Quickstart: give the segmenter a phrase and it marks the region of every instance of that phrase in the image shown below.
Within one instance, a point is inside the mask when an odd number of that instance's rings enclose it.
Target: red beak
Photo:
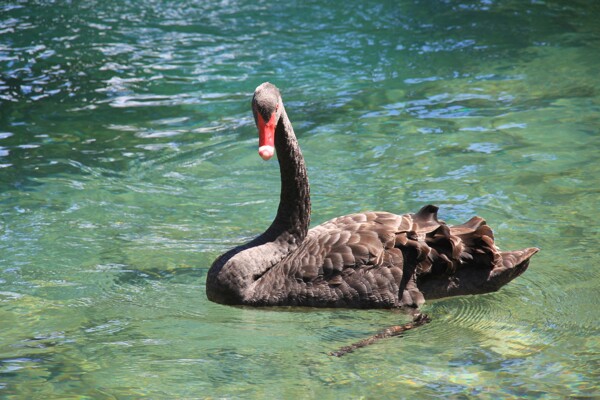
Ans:
[[[274,146],[274,142],[276,123],[275,119],[276,115],[274,112],[266,123],[260,113],[257,113],[258,117],[259,143],[259,154],[263,160],[269,160],[274,154],[275,150]]]

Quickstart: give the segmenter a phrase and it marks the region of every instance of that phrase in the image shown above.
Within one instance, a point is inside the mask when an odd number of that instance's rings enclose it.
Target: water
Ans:
[[[285,2],[235,1],[205,2],[152,0],[67,2],[6,0],[0,6],[0,397],[5,398],[394,398],[600,397],[599,257],[600,95],[600,5],[584,1],[374,2]],[[415,211],[427,202],[441,206],[441,218],[456,224],[475,214],[486,216],[502,248],[541,247],[527,273],[495,294],[430,301],[424,308],[434,322],[400,338],[386,340],[341,359],[329,357],[326,353],[409,318],[396,312],[348,310],[270,310],[226,307],[206,301],[204,280],[215,256],[261,232],[275,214],[279,188],[276,162],[260,161],[249,103],[253,89],[265,79],[279,85],[306,157],[313,194],[313,223],[360,210]]]

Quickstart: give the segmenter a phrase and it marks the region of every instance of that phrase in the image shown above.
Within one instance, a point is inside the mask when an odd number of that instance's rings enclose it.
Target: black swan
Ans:
[[[537,248],[503,252],[495,246],[492,231],[481,217],[474,217],[462,225],[450,226],[437,218],[437,207],[429,204],[416,213],[399,215],[386,212],[365,212],[339,217],[309,229],[311,211],[308,179],[304,160],[291,124],[286,113],[279,90],[267,81],[256,88],[252,101],[252,109],[259,134],[259,155],[267,161],[277,152],[281,176],[281,190],[279,207],[275,219],[266,231],[248,243],[232,249],[216,259],[208,272],[206,286],[208,300],[228,305],[381,308],[419,307],[428,299],[493,292],[524,272]]]

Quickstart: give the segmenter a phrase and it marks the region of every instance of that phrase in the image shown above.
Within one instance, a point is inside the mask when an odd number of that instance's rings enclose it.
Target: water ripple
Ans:
[[[80,396],[94,398],[193,398],[197,396],[259,398],[538,397],[542,394],[597,397],[598,343],[598,230],[594,214],[598,201],[598,93],[598,4],[572,1],[567,6],[549,2],[359,2],[347,8],[333,1],[304,2],[156,0],[67,2],[6,0],[0,3],[0,314],[1,322],[0,397],[41,398]],[[255,87],[267,79],[279,85],[308,163],[315,222],[369,208],[408,213],[431,201],[441,206],[440,216],[453,224],[477,214],[489,220],[501,248],[542,247],[526,274],[494,294],[431,301],[425,307],[433,322],[400,338],[386,340],[342,360],[328,358],[325,352],[408,319],[390,311],[285,309],[277,312],[218,306],[205,299],[206,270],[218,254],[255,236],[270,224],[278,202],[279,178],[276,162],[264,163],[256,156],[256,131],[248,103]]]

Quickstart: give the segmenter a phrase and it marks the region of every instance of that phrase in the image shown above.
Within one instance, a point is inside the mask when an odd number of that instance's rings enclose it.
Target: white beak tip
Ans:
[[[266,145],[267,146],[263,146],[259,147],[258,151],[261,158],[266,161],[273,157],[274,153],[274,148],[275,147]]]

